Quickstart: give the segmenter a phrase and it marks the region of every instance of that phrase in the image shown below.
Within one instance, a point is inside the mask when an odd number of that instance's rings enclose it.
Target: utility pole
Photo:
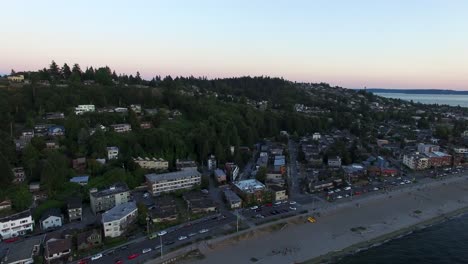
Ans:
[[[161,259],[163,256],[163,248],[162,239],[162,235],[159,235],[160,239],[160,253]]]

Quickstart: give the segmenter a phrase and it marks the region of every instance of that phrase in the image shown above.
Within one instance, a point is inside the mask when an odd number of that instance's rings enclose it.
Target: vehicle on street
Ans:
[[[281,203],[280,201],[279,201],[277,202],[276,202],[273,204],[277,206],[282,204]]]
[[[360,195],[363,194],[359,191],[356,191],[355,190],[354,195]]]
[[[298,209],[295,207],[289,207],[289,209],[294,211]]]
[[[344,197],[340,195],[336,197],[338,198],[336,199],[342,199]]]
[[[160,249],[161,247],[161,245],[157,245],[153,248],[156,250]]]
[[[343,189],[347,191],[351,190],[351,188],[352,187],[348,186]]]
[[[295,205],[297,203],[294,201],[290,201],[289,204],[291,205]]]
[[[91,257],[91,259],[92,261],[97,260],[103,257],[102,253],[99,253]]]
[[[272,205],[272,203],[269,203],[265,204],[265,207],[271,207]]]
[[[374,187],[373,189],[374,191],[378,191],[380,189],[378,187]]]
[[[78,261],[78,264],[87,264],[88,262],[88,260],[86,259],[82,259]]]
[[[150,238],[150,240],[155,238],[159,235],[157,233],[153,233],[149,235],[148,238],[149,240]]]
[[[152,251],[152,249],[150,248],[146,248],[142,250],[142,254],[145,254]]]
[[[137,258],[139,255],[140,254],[135,253],[133,254],[132,254],[127,257],[129,260]]]
[[[258,209],[258,206],[254,206],[249,209],[254,210]]]
[[[178,240],[181,241],[187,239],[187,236],[182,236],[184,235],[180,236],[179,236]]]
[[[5,243],[11,243],[15,242],[19,240],[19,237],[14,237],[4,240]]]
[[[329,196],[330,195],[334,193],[334,192],[335,191],[331,190],[329,191],[328,192]]]
[[[209,231],[209,229],[201,229],[199,232],[200,234],[205,233]]]
[[[341,190],[340,189],[336,189],[335,192],[340,192]]]
[[[316,219],[314,217],[310,216],[306,219],[311,223],[315,223],[316,221]]]
[[[191,237],[197,235],[197,233],[192,233],[194,232],[188,234],[190,235],[187,236]]]
[[[121,260],[117,260],[116,259],[115,264],[123,264],[123,261]]]
[[[163,244],[167,246],[168,245],[170,245],[175,243],[175,241],[167,241]]]
[[[157,233],[159,234],[157,235],[162,236],[167,234],[167,231],[163,230]]]

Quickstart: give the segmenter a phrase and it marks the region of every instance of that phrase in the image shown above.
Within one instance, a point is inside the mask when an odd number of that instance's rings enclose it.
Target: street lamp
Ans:
[[[159,235],[160,239],[160,256],[162,260],[163,254],[163,248],[162,239],[162,235]]]

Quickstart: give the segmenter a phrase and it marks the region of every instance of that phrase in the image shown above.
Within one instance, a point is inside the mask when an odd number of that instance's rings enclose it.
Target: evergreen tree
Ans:
[[[62,78],[66,80],[68,80],[70,77],[72,73],[72,72],[70,68],[67,64],[68,63],[64,63],[64,64],[61,70]]]

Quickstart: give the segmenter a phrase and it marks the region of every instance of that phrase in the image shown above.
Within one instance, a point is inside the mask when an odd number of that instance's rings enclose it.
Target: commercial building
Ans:
[[[146,169],[165,170],[167,170],[169,167],[169,162],[161,158],[151,158],[145,157],[147,158],[136,157],[138,158],[133,158],[134,163],[138,164],[141,168]]]
[[[288,199],[288,196],[286,192],[286,189],[278,186],[276,185],[270,185],[269,187],[273,194],[273,197],[274,201],[283,201]]]
[[[195,187],[201,183],[201,174],[197,170],[191,169],[167,173],[159,174],[154,173],[145,175],[149,191],[154,195],[160,194],[161,193],[170,192],[183,189],[189,189]]]
[[[104,237],[117,237],[122,235],[127,229],[129,225],[133,223],[136,219],[138,210],[135,202],[126,202],[128,203],[119,204],[102,214],[102,221],[104,232]]]
[[[242,205],[242,200],[235,192],[230,189],[227,189],[227,188],[223,191],[224,197],[229,208],[232,209],[240,208]]]
[[[27,211],[20,212],[6,217],[0,218],[0,235],[1,239],[6,239],[19,236],[33,231],[34,223],[30,210],[25,210]]]
[[[262,183],[255,179],[247,179],[249,180],[244,180],[236,182],[233,183],[233,190],[244,200],[246,204],[256,203],[260,203],[263,202],[264,198],[265,198],[266,186]]]
[[[90,202],[91,208],[94,213],[105,211],[110,209],[117,205],[123,204],[128,202],[130,198],[130,193],[128,188],[126,184],[122,183],[117,183],[105,189],[99,191],[95,188],[90,190]]]
[[[448,154],[438,151],[434,151],[426,154],[427,155],[429,159],[429,163],[430,167],[435,167],[450,166],[452,162],[452,156]]]

